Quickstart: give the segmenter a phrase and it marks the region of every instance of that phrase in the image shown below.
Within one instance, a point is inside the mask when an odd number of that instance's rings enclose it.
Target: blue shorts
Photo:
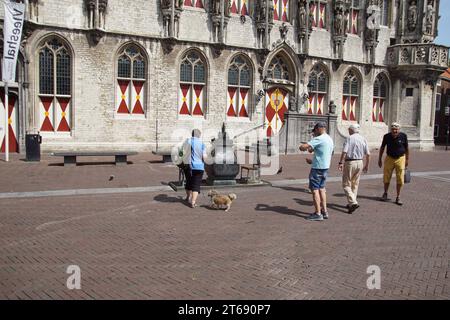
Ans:
[[[310,172],[309,179],[309,186],[310,190],[317,190],[325,188],[327,175],[328,175],[328,169],[316,169],[312,168]]]

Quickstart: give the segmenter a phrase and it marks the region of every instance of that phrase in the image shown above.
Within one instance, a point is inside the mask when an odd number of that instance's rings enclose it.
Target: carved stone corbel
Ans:
[[[257,55],[258,67],[258,71],[260,75],[260,79],[263,80],[264,78],[264,66],[266,62],[268,56],[270,52],[270,50],[266,49],[259,49],[256,54]]]
[[[105,36],[106,32],[106,31],[102,29],[97,28],[95,29],[88,30],[88,36],[94,45],[97,45],[104,36]]]
[[[221,43],[215,43],[210,47],[212,48],[213,56],[216,58],[220,57],[223,51],[226,47],[225,44]]]
[[[334,59],[332,62],[333,71],[337,71],[339,68],[343,63],[343,59]]]
[[[166,37],[168,38],[162,38],[161,40],[161,44],[164,54],[168,54],[173,51],[174,48],[177,42],[176,38],[170,37]]]

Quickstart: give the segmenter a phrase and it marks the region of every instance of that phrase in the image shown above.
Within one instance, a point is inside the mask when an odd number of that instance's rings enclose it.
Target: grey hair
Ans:
[[[201,131],[198,129],[193,129],[192,132],[192,137],[200,138],[201,136]]]

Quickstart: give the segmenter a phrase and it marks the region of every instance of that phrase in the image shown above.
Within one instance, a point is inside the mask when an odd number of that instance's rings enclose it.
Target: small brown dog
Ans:
[[[208,196],[211,197],[211,207],[217,209],[222,207],[222,205],[226,205],[226,212],[230,209],[232,202],[237,198],[236,194],[232,193],[231,193],[227,195],[221,195],[215,190],[211,190],[208,192]]]

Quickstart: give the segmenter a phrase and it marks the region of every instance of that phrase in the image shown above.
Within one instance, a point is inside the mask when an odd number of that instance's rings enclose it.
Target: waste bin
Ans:
[[[42,141],[42,137],[38,134],[28,134],[27,132],[25,141],[26,151],[26,161],[40,161],[40,156],[41,154],[40,149],[40,145]]]

